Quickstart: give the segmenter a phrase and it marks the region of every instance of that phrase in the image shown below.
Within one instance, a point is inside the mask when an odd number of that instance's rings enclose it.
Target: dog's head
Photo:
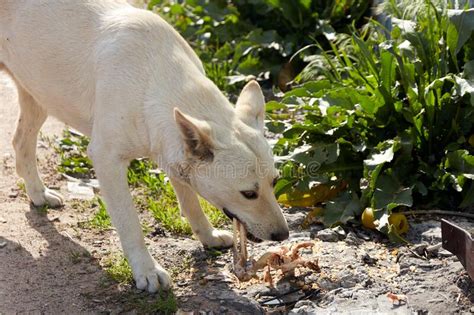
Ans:
[[[180,167],[179,174],[193,189],[219,209],[223,210],[228,217],[238,219],[254,238],[279,241],[286,239],[289,234],[287,223],[273,193],[273,189],[278,173],[274,166],[272,151],[264,136],[264,108],[265,104],[262,92],[257,82],[253,81],[245,86],[236,104],[235,111],[230,120],[224,116],[222,122],[202,121],[186,115],[175,109],[175,120],[179,127],[185,147],[186,161]]]

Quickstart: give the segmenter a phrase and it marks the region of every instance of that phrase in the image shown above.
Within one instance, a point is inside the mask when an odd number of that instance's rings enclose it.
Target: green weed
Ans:
[[[270,102],[266,107],[273,120],[267,126],[282,135],[274,149],[281,156],[279,160],[283,176],[276,186],[277,195],[293,190],[306,191],[319,184],[332,185],[340,183],[349,188],[333,200],[325,200],[324,222],[328,225],[343,223],[358,217],[366,206],[375,209],[376,217],[381,223],[378,228],[385,232],[393,230],[387,219],[391,212],[406,207],[438,207],[454,209],[464,208],[474,203],[474,159],[472,147],[468,140],[473,133],[474,113],[473,80],[474,62],[470,47],[473,41],[472,26],[474,11],[461,11],[451,12],[438,8],[429,1],[417,1],[416,19],[393,25],[390,32],[374,21],[361,31],[353,30],[353,35],[341,34],[335,36],[328,50],[317,44],[320,50],[299,78],[302,84],[286,94],[281,102]]]
[[[118,283],[123,283],[121,284],[130,283],[133,281],[133,276],[131,268],[126,258],[120,255],[114,255],[108,257],[104,259],[102,263],[106,273],[108,277]]]
[[[169,315],[177,313],[178,307],[176,297],[173,292],[159,292],[158,294],[152,295],[138,295],[134,293],[130,293],[125,295],[120,298],[123,300],[127,301],[127,308],[135,310],[139,314],[164,314]]]
[[[97,198],[98,209],[97,211],[92,218],[92,219],[87,222],[87,225],[92,228],[95,228],[101,230],[105,230],[110,229],[112,225],[110,217],[107,212],[106,207],[102,199],[101,198]]]
[[[94,176],[93,166],[91,161],[87,156],[87,147],[89,143],[89,139],[84,136],[66,129],[64,130],[62,138],[57,142],[56,151],[60,156],[60,164],[58,168],[58,171],[65,174],[79,178],[93,178]]]

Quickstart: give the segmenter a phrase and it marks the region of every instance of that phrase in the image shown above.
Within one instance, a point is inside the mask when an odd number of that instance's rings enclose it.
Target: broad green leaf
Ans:
[[[285,109],[288,107],[284,104],[280,103],[276,101],[271,101],[267,103],[265,108],[267,112],[272,112],[272,111]]]
[[[289,190],[293,185],[296,181],[297,180],[291,180],[286,178],[283,178],[279,179],[274,188],[274,193],[276,197],[277,197]]]
[[[364,160],[364,164],[367,166],[372,167],[389,162],[393,160],[395,150],[397,150],[399,146],[399,141],[387,140],[379,145],[369,156],[368,159]]]
[[[459,150],[457,151],[448,153],[445,165],[446,169],[451,169],[464,176],[469,179],[474,180],[474,155],[470,155],[467,150]]]
[[[457,84],[457,91],[460,96],[469,95],[470,95],[470,99],[471,105],[473,105],[474,107],[474,80],[470,81],[467,80],[458,76],[454,76],[455,80]]]
[[[474,7],[473,9],[463,10],[448,10],[448,14],[450,21],[456,28],[457,34],[453,34],[450,38],[448,34],[448,44],[451,50],[452,50],[457,54],[465,43],[469,40],[474,29]],[[458,35],[457,43],[455,40],[455,35]],[[453,44],[455,46],[453,49]]]
[[[380,175],[377,181],[375,190],[373,198],[374,200],[373,204],[376,209],[381,209],[385,208],[389,210],[393,209],[398,206],[412,206],[413,202],[412,195],[412,188],[403,187],[393,176],[384,175]]]
[[[344,224],[360,215],[362,211],[362,207],[358,199],[352,196],[347,192],[343,192],[340,196],[333,200],[327,202],[323,214],[323,223],[327,226],[333,226],[337,224]]]

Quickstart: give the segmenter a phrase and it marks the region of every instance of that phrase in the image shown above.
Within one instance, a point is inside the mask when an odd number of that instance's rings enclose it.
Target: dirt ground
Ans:
[[[441,241],[439,220],[411,221],[412,227],[408,236],[411,246],[394,247],[376,233],[349,227],[337,230],[329,230],[317,225],[305,230],[300,229],[305,211],[285,211],[292,230],[291,237],[285,244],[312,240],[316,244],[313,250],[305,251],[303,255],[320,261],[321,273],[299,271],[295,279],[282,279],[272,288],[259,281],[239,284],[231,274],[231,255],[229,251],[218,252],[204,250],[195,239],[170,235],[162,230],[145,212],[141,214],[142,220],[154,227],[145,239],[153,255],[174,277],[174,291],[181,311],[238,314],[284,313],[303,314],[361,314],[365,313],[428,314],[473,313],[474,289],[472,283],[456,257],[436,247]],[[153,304],[157,296],[139,292],[130,284],[118,284],[108,279],[101,263],[102,259],[121,252],[115,230],[101,231],[83,228],[80,224],[90,218],[94,210],[71,198],[64,178],[56,172],[57,157],[48,140],[60,134],[65,126],[54,120],[49,120],[43,129],[38,146],[39,165],[47,186],[60,190],[66,198],[66,204],[62,209],[45,211],[31,207],[22,189],[14,168],[14,156],[11,141],[18,109],[15,90],[11,81],[2,73],[0,80],[0,314],[41,313],[148,313],[147,303]],[[251,252],[257,256],[274,243],[251,245]],[[387,292],[405,296],[405,302],[394,304],[387,298]],[[472,228],[472,222],[465,220],[455,220]]]

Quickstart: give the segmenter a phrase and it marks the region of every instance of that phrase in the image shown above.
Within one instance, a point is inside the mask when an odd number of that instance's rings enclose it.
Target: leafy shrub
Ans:
[[[204,62],[208,74],[218,86],[228,92],[232,92],[234,84],[245,80],[248,75],[258,76],[262,79],[267,79],[272,75],[276,79],[282,68],[296,51],[324,33],[334,34],[335,30],[347,30],[347,24],[361,22],[363,15],[367,13],[370,1],[354,0],[331,1],[325,0],[236,0],[232,1],[220,0],[187,0],[183,1],[169,0],[151,0],[148,9],[153,9],[174,25],[177,29],[193,46]],[[216,77],[216,63],[221,73]],[[229,76],[226,83],[221,75]]]
[[[323,50],[311,58],[311,62],[298,79],[307,79],[298,87],[287,93],[281,102],[271,102],[266,106],[272,120],[267,125],[274,133],[283,133],[276,145],[283,176],[276,186],[277,195],[294,190],[305,192],[318,185],[347,185],[347,190],[333,200],[326,203],[324,221],[329,225],[347,221],[359,215],[365,207],[372,207],[383,231],[392,230],[387,219],[392,210],[404,207],[445,207],[449,209],[466,208],[474,203],[474,158],[473,154],[474,90],[473,29],[474,11],[449,10],[436,8],[430,1],[417,1],[423,7],[417,13],[415,20],[395,20],[390,31],[374,21],[361,32],[354,31],[354,35],[339,34],[331,43],[331,50]]]

